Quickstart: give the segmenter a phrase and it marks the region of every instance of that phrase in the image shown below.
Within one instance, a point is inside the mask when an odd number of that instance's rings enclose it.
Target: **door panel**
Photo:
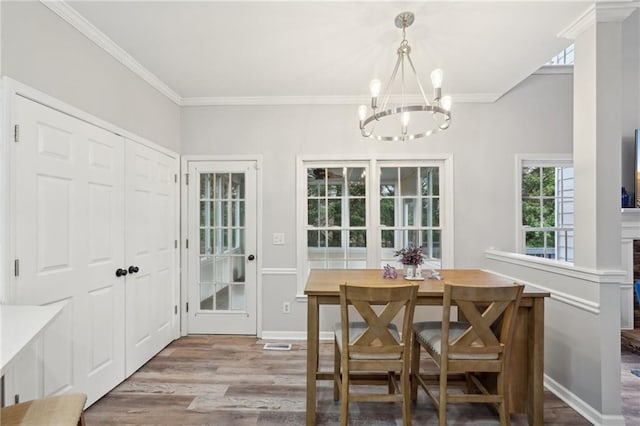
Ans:
[[[72,390],[74,385],[74,362],[77,362],[79,358],[74,353],[74,342],[68,340],[68,336],[74,335],[74,313],[70,306],[72,302],[69,298],[50,305],[64,305],[63,310],[47,328],[43,340],[43,347],[48,361],[57,368],[44,368],[44,395],[52,395],[64,393]]]
[[[177,219],[176,215],[177,191],[175,177],[178,171],[178,160],[136,142],[129,141],[126,145],[126,161],[127,165],[126,192],[127,209],[125,246],[127,265],[137,267],[139,272],[127,274],[126,295],[127,328],[126,332],[127,356],[126,369],[127,375],[131,374],[179,335],[179,320],[175,309],[178,303],[176,296],[177,234]]]
[[[256,334],[256,292],[257,272],[256,261],[256,166],[255,162],[220,162],[194,161],[189,166],[190,181],[188,206],[189,252],[189,281],[188,288],[189,298],[188,329],[190,333],[237,334]]]
[[[19,274],[15,281],[15,303],[40,305],[57,303],[64,304],[63,311],[44,332],[42,340],[29,348],[23,366],[30,369],[31,359],[40,360],[45,365],[55,365],[56,369],[38,367],[32,372],[17,367],[15,385],[22,397],[39,397],[67,391],[80,391],[88,393],[88,404],[92,403],[124,378],[124,310],[121,302],[124,298],[124,280],[116,278],[114,271],[124,263],[123,243],[124,197],[123,139],[119,136],[17,95],[15,117],[20,127],[21,139],[15,146],[16,161],[15,174],[15,251],[20,263]]]

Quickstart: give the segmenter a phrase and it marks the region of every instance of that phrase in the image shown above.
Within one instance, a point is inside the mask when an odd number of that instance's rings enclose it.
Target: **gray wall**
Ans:
[[[2,74],[43,92],[97,117],[176,152],[180,152],[180,114],[178,106],[132,72],[39,2],[11,2],[1,1],[1,54]]]
[[[296,206],[295,193],[295,155],[371,153],[406,153],[409,158],[428,153],[454,153],[455,267],[464,268],[484,266],[484,250],[491,247],[509,251],[515,250],[515,153],[570,153],[572,148],[572,75],[535,75],[528,78],[493,104],[454,104],[452,125],[448,131],[425,139],[406,143],[380,143],[362,139],[357,128],[357,106],[318,106],[187,107],[182,109],[181,133],[182,155],[213,154],[262,154],[264,182],[263,246],[261,252],[264,268],[296,268],[295,223]],[[263,330],[268,331],[305,331],[305,306],[293,303],[291,315],[281,314],[282,301],[294,301],[296,288],[295,276],[264,275],[263,280]],[[285,232],[287,244],[283,246],[271,246],[272,232]],[[326,330],[332,319],[323,320],[322,328]]]
[[[636,10],[631,16],[624,21],[622,28],[622,47],[623,51],[622,60],[622,113],[622,153],[621,174],[622,185],[630,192],[636,192],[634,178],[636,153],[635,148],[634,130],[640,127],[640,11]]]

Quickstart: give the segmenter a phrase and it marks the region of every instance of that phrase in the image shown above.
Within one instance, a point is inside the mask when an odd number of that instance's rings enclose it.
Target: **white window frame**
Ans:
[[[573,167],[573,159],[571,154],[516,154],[515,169],[516,182],[515,189],[516,193],[515,202],[515,241],[516,253],[526,254],[526,250],[524,236],[522,220],[522,171],[523,167]],[[544,259],[553,262],[567,262],[554,259]]]
[[[311,167],[316,167],[322,169],[345,169],[364,168],[366,176],[365,180],[366,184],[366,189],[364,197],[365,201],[369,199],[370,193],[370,178],[371,172],[369,169],[369,163],[365,161],[344,161],[340,162],[328,161],[314,161],[304,162],[305,184],[304,182],[305,189],[307,179],[306,170]],[[333,230],[340,230],[341,232],[343,241],[346,241],[345,236],[347,232],[346,228],[353,228],[352,226],[346,227],[344,224],[348,222],[349,213],[348,206],[343,205],[341,211],[341,225]],[[308,249],[306,239],[308,207],[306,202],[309,198],[305,190],[304,197],[304,204],[303,208],[305,215],[305,219],[303,223],[303,227],[304,231],[301,231],[303,240],[305,249]],[[366,238],[368,242],[371,238],[371,234],[368,228],[370,224],[370,217],[369,213],[365,218],[365,222],[364,226],[358,226],[354,228],[363,228],[366,232]],[[329,247],[325,252],[332,253],[337,253],[342,251],[344,247]],[[371,255],[370,250],[367,251],[366,263],[369,264]],[[347,194],[346,185],[343,190],[343,194]],[[343,202],[348,200],[348,195],[347,198],[341,198]],[[330,226],[326,226],[327,230],[332,230]]]
[[[422,155],[418,158],[408,158],[408,155],[301,155],[296,157],[296,228],[297,260],[297,300],[306,301],[304,289],[310,270],[306,247],[307,201],[306,185],[307,181],[307,168],[316,166],[320,168],[364,167],[367,172],[366,185],[367,215],[366,219],[367,241],[367,268],[376,269],[380,268],[378,260],[381,256],[379,229],[379,206],[375,203],[375,208],[371,208],[371,196],[379,201],[377,193],[377,184],[381,167],[423,167],[436,166],[440,167],[440,222],[442,227],[441,242],[442,269],[449,269],[454,267],[454,227],[453,154]]]

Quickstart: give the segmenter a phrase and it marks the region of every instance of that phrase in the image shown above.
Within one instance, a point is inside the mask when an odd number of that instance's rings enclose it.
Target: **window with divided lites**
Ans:
[[[404,165],[392,162],[379,161],[375,163],[366,162],[356,163],[305,163],[306,179],[306,213],[305,234],[309,268],[327,268],[346,269],[379,268],[387,264],[401,267],[393,253],[402,247],[422,246],[425,256],[425,268],[441,268],[441,244],[442,227],[440,214],[441,198],[440,188],[441,164]],[[374,170],[374,177],[369,175]]]
[[[522,246],[521,250],[528,255],[569,262],[573,262],[574,248],[574,171],[570,161],[562,160],[549,160],[545,161],[525,160],[522,163],[521,186]]]

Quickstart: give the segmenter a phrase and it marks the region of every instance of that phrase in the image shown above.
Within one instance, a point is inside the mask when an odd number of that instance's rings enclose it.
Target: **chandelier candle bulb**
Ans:
[[[404,112],[402,115],[402,122],[403,126],[407,127],[410,120],[410,113],[408,112]]]
[[[373,79],[370,83],[370,87],[371,95],[372,99],[371,100],[372,109],[376,110],[377,106],[377,99],[379,95],[381,88],[381,81],[377,79]]]
[[[366,105],[360,105],[358,109],[358,113],[361,124],[365,119],[367,114],[367,109]]]
[[[374,79],[370,81],[370,86],[371,96],[374,97],[378,97],[381,89],[381,81],[378,79]]]
[[[435,89],[438,89],[442,87],[443,76],[443,72],[442,69],[438,68],[439,69],[434,69],[431,74],[431,78],[432,84]]]
[[[441,101],[441,105],[444,110],[449,111],[451,110],[452,103],[452,99],[451,96],[447,95],[446,95],[442,97]]]
[[[409,122],[410,120],[410,113],[405,111],[406,112],[403,112],[401,120],[402,124],[402,133],[403,137],[406,136]]]
[[[432,71],[431,76],[432,85],[434,89],[434,99],[436,102],[440,100],[441,96],[442,85],[443,77],[443,71],[439,68]]]

